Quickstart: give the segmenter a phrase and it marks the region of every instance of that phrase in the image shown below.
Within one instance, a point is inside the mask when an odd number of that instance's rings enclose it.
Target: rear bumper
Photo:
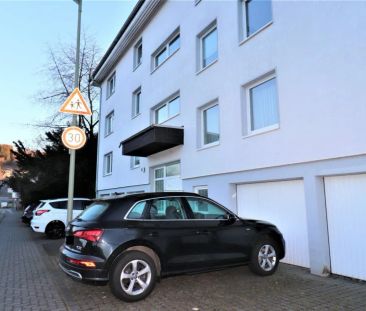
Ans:
[[[62,271],[74,278],[79,280],[96,281],[108,281],[108,271],[104,269],[104,260],[95,257],[78,254],[71,251],[67,249],[63,246],[60,247],[59,265]],[[86,260],[95,262],[97,267],[95,268],[88,268],[82,267],[78,265],[72,264],[66,260],[69,258],[79,260]]]
[[[36,232],[45,233],[46,224],[36,220],[37,219],[33,218],[30,223],[31,224],[31,228]]]

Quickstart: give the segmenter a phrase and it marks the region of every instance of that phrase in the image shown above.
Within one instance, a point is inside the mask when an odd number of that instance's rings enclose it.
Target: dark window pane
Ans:
[[[58,209],[67,209],[67,201],[60,201],[58,202],[54,202],[50,203],[53,208]]]
[[[271,0],[247,0],[246,3],[246,8],[247,30],[247,34],[248,36],[252,34],[264,26],[272,20],[272,15]]]
[[[142,44],[140,44],[137,48],[136,54],[137,52],[137,57],[136,61],[137,65],[141,63],[142,59]]]
[[[76,218],[78,218],[85,221],[95,220],[96,219],[108,208],[109,204],[107,203],[93,203],[86,209]]]
[[[74,201],[73,204],[73,210],[83,210],[83,207],[81,201],[77,200],[78,201]]]

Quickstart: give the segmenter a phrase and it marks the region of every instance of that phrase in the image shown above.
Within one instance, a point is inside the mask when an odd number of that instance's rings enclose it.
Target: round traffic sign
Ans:
[[[62,134],[62,141],[65,146],[70,149],[79,149],[83,147],[85,145],[86,141],[86,136],[84,131],[80,128],[75,126],[72,126],[65,129]]]

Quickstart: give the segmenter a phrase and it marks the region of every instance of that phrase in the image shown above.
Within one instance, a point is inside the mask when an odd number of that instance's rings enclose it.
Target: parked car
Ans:
[[[33,217],[33,211],[41,204],[38,202],[36,203],[32,203],[27,206],[24,210],[23,214],[21,218],[23,222],[24,223],[30,225],[30,223]]]
[[[80,280],[108,281],[113,294],[124,301],[133,302],[147,297],[153,289],[157,279],[171,275],[205,271],[232,266],[249,264],[250,269],[256,274],[264,276],[273,274],[277,269],[279,261],[285,254],[285,244],[282,235],[274,225],[260,221],[242,219],[215,201],[192,193],[174,192],[170,193],[150,193],[134,194],[114,199],[104,199],[96,200],[67,227],[65,243],[60,249],[59,265],[65,273]]]
[[[31,226],[34,231],[44,233],[50,238],[56,239],[63,237],[65,233],[65,229],[67,221],[67,198],[62,199],[42,200],[40,205],[33,211],[33,217],[31,221]],[[90,200],[86,198],[74,198],[73,205],[73,219],[77,216],[90,204]]]

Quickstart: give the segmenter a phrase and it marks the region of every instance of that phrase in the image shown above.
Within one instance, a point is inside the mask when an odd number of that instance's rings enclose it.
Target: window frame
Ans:
[[[140,115],[141,113],[141,100],[142,90],[140,85],[132,94],[132,111],[131,115],[132,119]],[[138,111],[137,111],[136,107],[137,108],[138,107]],[[137,103],[137,101],[138,102],[138,106]],[[138,101],[137,100],[138,98]]]
[[[116,73],[115,70],[107,80],[107,84],[106,99],[108,99],[115,93],[116,83]],[[113,80],[113,88],[111,91],[110,86],[110,85],[112,82]]]
[[[270,0],[271,4],[271,20],[252,33],[250,34],[249,35],[248,28],[248,16],[247,3],[253,0],[240,0],[240,8],[241,12],[240,16],[241,22],[240,20],[241,26],[240,24],[241,39],[241,43],[243,43],[249,39],[253,37],[265,29],[273,23],[273,2],[274,1]]]
[[[165,182],[166,180],[175,178],[179,177],[180,181],[181,179],[181,163],[179,162],[173,162],[171,163],[165,164],[157,166],[153,168],[153,175],[152,173],[153,179],[153,191],[156,192],[156,181],[159,180],[163,180],[165,186]],[[177,165],[175,164],[179,164],[179,175],[167,176],[167,168],[168,166]],[[160,169],[163,169],[163,177],[156,178],[155,171]],[[165,190],[165,187],[163,191],[168,191],[170,190]],[[180,191],[178,190],[173,190],[176,191]]]
[[[219,42],[217,21],[215,20],[209,24],[204,30],[199,33],[197,37],[198,41],[199,48],[198,49],[198,72],[196,73],[199,73],[212,65],[218,61],[219,57],[219,46],[218,42]],[[212,31],[216,30],[217,40],[216,44],[217,48],[217,58],[212,61],[204,66],[203,43],[204,38],[206,38]]]
[[[141,164],[141,161],[140,157],[136,156],[132,156],[131,159],[130,168],[133,169],[139,168]],[[138,159],[138,164],[136,164],[136,160]]]
[[[280,128],[280,122],[279,103],[278,96],[277,77],[275,72],[270,74],[265,76],[253,82],[246,85],[245,88],[246,107],[247,135],[245,136],[251,136],[271,131]],[[254,130],[252,130],[252,105],[250,93],[250,90],[268,81],[273,80],[271,79],[275,79],[276,92],[277,114],[277,123]]]
[[[140,38],[134,46],[134,53],[133,66],[133,70],[135,70],[142,64],[143,52],[143,45],[142,38]],[[141,46],[141,57],[139,61],[139,49]]]
[[[180,50],[181,42],[180,26],[178,28],[174,30],[162,44],[152,53],[151,58],[152,62],[151,63],[151,73],[152,73],[160,67],[169,59],[174,55]],[[177,49],[171,53],[169,48],[171,43],[175,41],[179,36],[179,45]],[[161,61],[158,65],[156,61],[158,56],[162,54],[163,51],[165,51],[166,55],[165,59]]]
[[[201,138],[200,148],[207,148],[213,146],[219,145],[220,143],[221,130],[220,121],[220,108],[218,100],[215,100],[209,104],[204,106],[200,108],[201,121],[200,132],[201,130],[200,140]],[[205,143],[205,129],[204,112],[213,107],[215,106],[218,106],[219,110],[219,125],[218,123],[219,129],[219,139],[216,141],[206,144]]]
[[[174,94],[170,96],[159,104],[153,108],[153,124],[155,124],[159,125],[163,124],[169,120],[173,119],[174,118],[179,115],[180,115],[181,111],[180,98],[180,92],[175,92]],[[171,115],[169,114],[170,108],[169,110],[170,105],[169,104],[178,98],[179,98],[179,111],[175,114]],[[158,120],[157,113],[157,111],[164,107],[167,106],[167,118],[163,121],[159,123]]]
[[[104,153],[103,160],[103,176],[107,176],[112,175],[113,169],[113,152],[111,151],[105,154]],[[110,166],[110,171],[107,171],[107,158],[110,157],[110,163],[109,168]]]
[[[106,137],[112,134],[114,130],[113,131],[114,121],[114,110],[113,110],[107,114],[105,118],[104,135],[104,137]],[[109,123],[109,127],[107,126]],[[109,129],[109,131],[106,130]]]

